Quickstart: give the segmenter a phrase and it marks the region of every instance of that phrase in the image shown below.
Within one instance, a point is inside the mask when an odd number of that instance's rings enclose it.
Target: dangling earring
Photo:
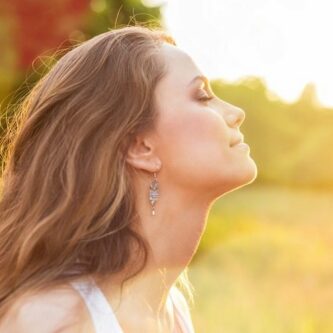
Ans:
[[[156,176],[156,172],[154,172],[154,178],[151,183],[150,185],[149,198],[152,208],[152,215],[155,215],[155,205],[159,197],[159,185]]]

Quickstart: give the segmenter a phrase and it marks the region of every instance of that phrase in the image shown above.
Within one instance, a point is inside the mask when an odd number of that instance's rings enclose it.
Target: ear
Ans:
[[[155,152],[153,138],[148,136],[138,135],[131,144],[128,149],[126,156],[126,161],[132,166],[137,169],[144,170],[150,172],[155,172],[159,170],[161,165],[161,162]]]

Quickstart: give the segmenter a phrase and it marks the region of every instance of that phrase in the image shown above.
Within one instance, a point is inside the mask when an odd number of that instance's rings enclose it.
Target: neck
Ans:
[[[173,189],[164,189],[163,200],[156,202],[156,215],[151,215],[151,208],[146,197],[138,196],[138,208],[140,220],[134,227],[149,244],[149,253],[145,268],[137,275],[125,282],[121,296],[120,293],[120,283],[124,277],[124,273],[113,274],[100,285],[112,305],[113,309],[118,309],[118,318],[123,313],[128,319],[128,313],[135,314],[134,318],[148,318],[154,321],[167,321],[168,325],[173,325],[173,315],[167,301],[170,290],[179,276],[189,263],[196,251],[205,226],[209,207],[209,201],[203,204],[203,200],[187,193],[178,192]],[[136,258],[132,258],[134,264]]]

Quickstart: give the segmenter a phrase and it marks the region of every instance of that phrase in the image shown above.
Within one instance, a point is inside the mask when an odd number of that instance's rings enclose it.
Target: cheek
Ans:
[[[161,155],[166,161],[168,170],[175,176],[182,177],[183,180],[206,176],[213,177],[216,172],[218,165],[223,165],[228,157],[229,145],[228,129],[222,117],[215,111],[208,109],[201,109],[197,112],[192,112],[187,115],[179,116],[164,122],[161,127],[162,146]]]
[[[189,152],[193,152],[193,155],[197,155],[202,157],[211,152],[216,153],[228,144],[227,135],[227,131],[224,122],[220,116],[214,113],[214,111],[210,112],[209,111],[204,114],[196,114],[192,117],[186,120],[183,124],[182,129],[179,134],[181,147],[180,148]]]

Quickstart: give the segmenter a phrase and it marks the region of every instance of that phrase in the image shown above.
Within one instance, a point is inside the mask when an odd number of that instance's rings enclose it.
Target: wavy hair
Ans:
[[[167,71],[159,54],[161,43],[165,42],[176,45],[174,39],[163,30],[139,26],[126,26],[108,31],[76,45],[58,60],[30,91],[20,104],[13,122],[2,141],[2,155],[5,167],[2,173],[0,212],[0,317],[4,315],[12,301],[25,292],[95,274],[103,276],[123,270],[129,262],[131,245],[136,244],[140,250],[142,265],[131,276],[138,274],[146,264],[148,243],[130,227],[138,217],[135,208],[130,166],[125,161],[124,154],[135,135],[144,130],[154,128],[158,115],[154,106],[154,87]],[[185,269],[178,279],[188,292],[190,286]]]

